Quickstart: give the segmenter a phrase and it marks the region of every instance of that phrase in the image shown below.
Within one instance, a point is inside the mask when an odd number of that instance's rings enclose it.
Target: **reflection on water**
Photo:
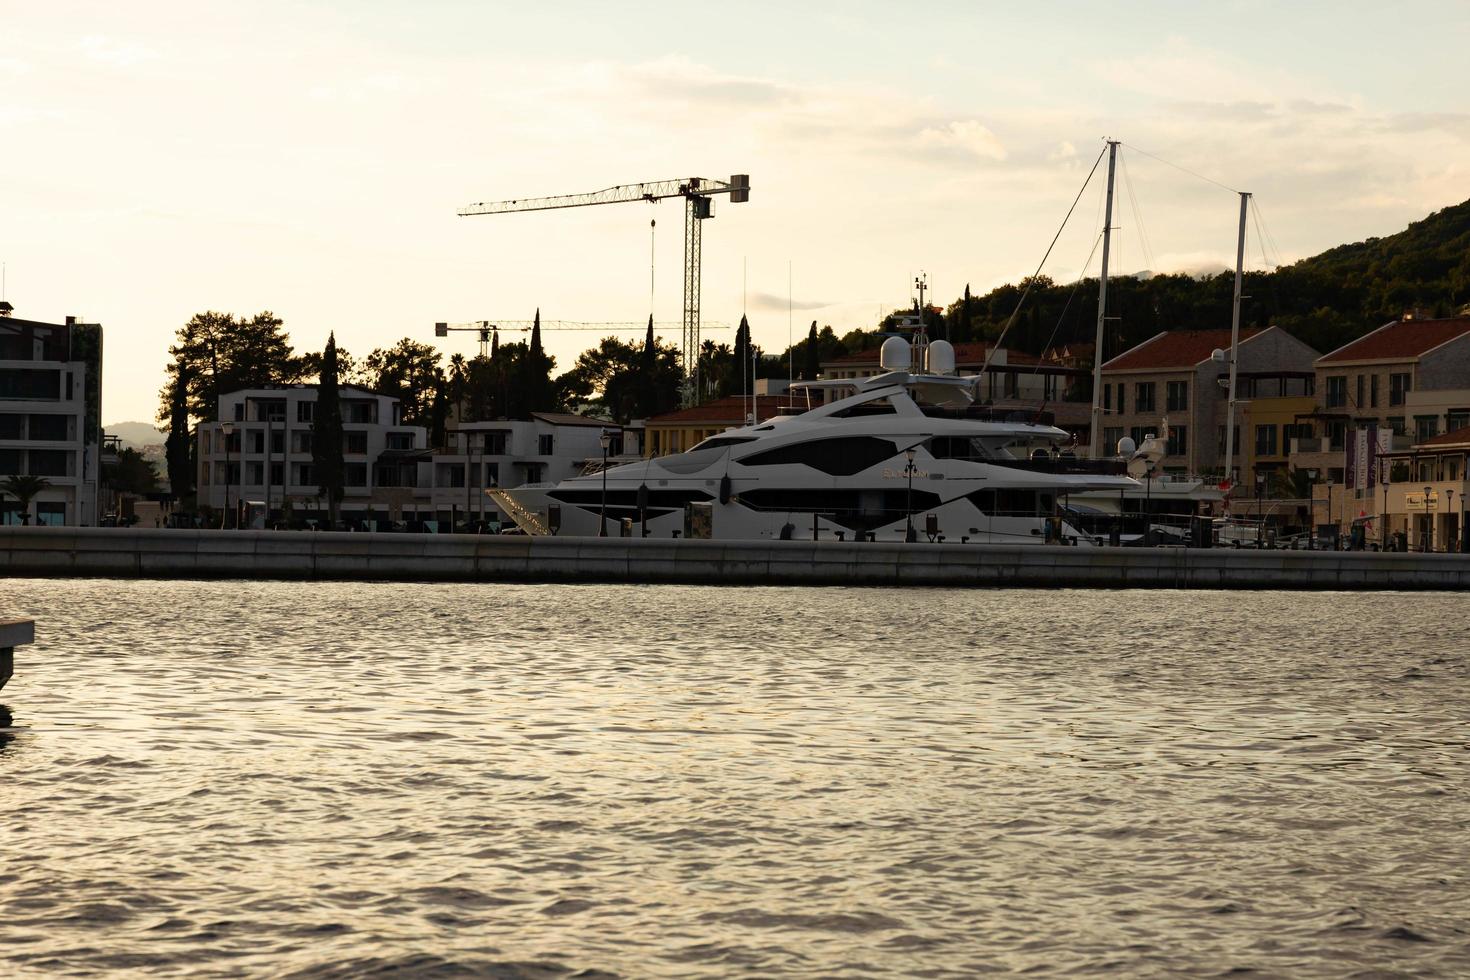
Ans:
[[[397,976],[972,976],[985,971],[1108,971],[1132,976],[1257,971],[1270,975],[1470,972],[1465,913],[1470,637],[1455,596],[926,591],[265,583],[28,582],[0,580],[0,610],[38,619],[38,640],[5,695],[22,719],[0,754],[0,811],[6,823],[0,878],[0,960],[13,975],[122,971],[318,977]]]

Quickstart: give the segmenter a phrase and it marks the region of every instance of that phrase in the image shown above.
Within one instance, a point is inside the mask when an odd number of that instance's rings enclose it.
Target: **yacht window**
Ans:
[[[980,437],[948,436],[935,436],[929,444],[930,453],[937,459],[983,460],[991,457]]]
[[[830,418],[843,418],[898,414],[896,409],[889,398],[885,397],[877,400],[862,402],[831,414]]]
[[[694,451],[699,451],[713,449],[722,449],[749,442],[756,441],[754,436],[718,436],[706,440],[695,447]]]
[[[831,475],[851,476],[895,456],[897,451],[893,441],[869,436],[820,439],[788,445],[756,453],[739,460],[743,465],[754,466],[789,464],[803,464]]]

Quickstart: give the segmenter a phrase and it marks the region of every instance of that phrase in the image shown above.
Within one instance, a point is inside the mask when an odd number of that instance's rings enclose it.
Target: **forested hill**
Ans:
[[[1246,324],[1280,326],[1325,353],[1415,308],[1431,316],[1453,315],[1470,305],[1470,205],[1470,200],[1437,212],[1394,235],[1339,246],[1275,271],[1248,274],[1241,320]],[[1105,354],[1108,358],[1162,330],[1226,327],[1230,320],[1233,272],[1201,278],[1178,274],[1114,278],[1109,284],[1109,323]],[[1039,355],[1049,344],[1092,343],[1096,324],[1097,279],[1076,286],[1056,284],[1042,276],[1006,341],[1007,347]],[[1008,284],[982,296],[954,301],[932,330],[955,341],[995,338],[1015,307],[1023,287]]]

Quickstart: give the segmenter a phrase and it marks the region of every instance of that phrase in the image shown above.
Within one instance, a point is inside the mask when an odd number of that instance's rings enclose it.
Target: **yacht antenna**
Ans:
[[[1108,164],[1105,211],[1101,260],[1098,310],[1094,357],[1090,444],[1090,456],[1095,459],[1100,457],[1102,426],[1101,378],[1103,359],[1111,225],[1113,205],[1115,166],[1118,141],[1107,140]]]
[[[915,284],[918,294],[917,311],[918,315],[917,326],[912,341],[911,350],[910,371],[915,374],[924,372],[928,342],[925,321],[925,294],[928,289],[927,272],[921,271],[915,279]]]
[[[1233,483],[1233,459],[1235,448],[1235,419],[1237,384],[1237,371],[1240,315],[1242,296],[1243,268],[1247,215],[1250,193],[1238,192],[1240,196],[1240,211],[1233,299],[1227,406],[1226,442],[1223,485],[1228,492]]]

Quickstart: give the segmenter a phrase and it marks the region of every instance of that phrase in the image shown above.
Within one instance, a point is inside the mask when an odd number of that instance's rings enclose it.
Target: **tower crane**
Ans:
[[[525,320],[496,319],[465,322],[461,323],[435,322],[435,337],[447,337],[450,332],[474,332],[479,334],[480,356],[486,356],[493,331],[502,330],[526,333],[532,330],[537,321]],[[540,324],[542,331],[592,331],[612,333],[647,329],[647,322],[620,321],[596,322],[541,320]],[[711,329],[722,330],[730,329],[727,323],[706,322],[704,326]],[[655,328],[676,326],[674,322],[663,321],[654,324]]]
[[[737,174],[724,181],[695,177],[615,186],[589,193],[472,204],[458,211],[460,216],[522,212],[640,201],[653,203],[678,196],[685,199],[683,311],[681,347],[685,375],[686,403],[697,401],[698,386],[697,369],[700,343],[701,235],[701,222],[713,216],[712,196],[727,193],[732,203],[745,203],[749,196],[749,175]]]

